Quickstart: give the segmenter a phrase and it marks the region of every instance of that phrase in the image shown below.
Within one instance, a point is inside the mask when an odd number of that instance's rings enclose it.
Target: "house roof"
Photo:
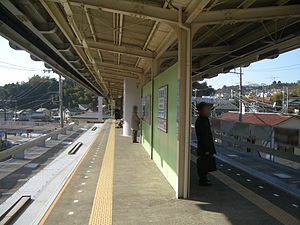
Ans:
[[[82,112],[82,110],[78,108],[68,108],[64,110],[67,112],[69,111],[70,112]]]
[[[86,113],[78,115],[71,116],[71,118],[87,119],[97,119],[98,117],[98,112],[86,112]]]
[[[50,111],[46,108],[40,108],[35,111],[37,112],[41,112]]]
[[[224,102],[226,103],[222,103],[215,107],[215,109],[226,110],[238,110],[238,107],[229,102]]]
[[[79,109],[85,111],[89,109],[87,104],[78,104]]]
[[[246,113],[242,115],[242,121],[245,123],[253,124],[264,125],[274,126],[292,118],[294,117],[292,116],[279,114],[273,113]],[[217,117],[217,119],[224,120],[231,120],[238,121],[239,119],[239,113],[235,112],[227,112]]]

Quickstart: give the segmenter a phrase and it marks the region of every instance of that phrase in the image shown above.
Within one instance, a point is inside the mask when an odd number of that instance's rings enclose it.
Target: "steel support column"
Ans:
[[[178,96],[179,100],[178,105],[179,114],[178,123],[178,158],[177,169],[178,179],[177,198],[188,198],[189,194],[190,184],[190,144],[191,122],[191,75],[192,67],[191,60],[192,56],[191,51],[191,33],[190,29],[185,27],[180,27],[178,34],[178,64],[179,62],[178,69],[179,91]]]
[[[159,71],[159,64],[157,59],[153,59],[155,60],[152,60],[151,75],[151,109],[150,118],[151,124],[150,131],[150,140],[151,152],[150,156],[152,160],[153,158],[153,141],[154,131],[153,120],[154,114],[153,114],[154,92],[154,77],[158,75]]]
[[[103,97],[102,96],[98,96],[98,120],[99,122],[103,122],[103,109],[102,107],[103,103],[102,105],[103,101]]]
[[[124,84],[123,105],[123,118],[124,122],[123,129],[123,136],[131,136],[132,131],[131,130],[131,119],[133,110],[133,106],[137,106],[138,108],[138,115],[140,115],[141,109],[141,89],[140,84],[138,80],[129,78],[125,78],[124,80]]]

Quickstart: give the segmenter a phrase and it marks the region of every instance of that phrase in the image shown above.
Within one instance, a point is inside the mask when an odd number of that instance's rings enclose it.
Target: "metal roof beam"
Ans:
[[[106,11],[107,12],[118,13],[129,16],[136,17],[143,19],[147,19],[164,22],[176,24],[178,23],[178,15],[177,11],[169,10],[170,9],[165,9],[147,4],[140,3],[131,1],[105,0],[84,0],[86,1],[78,0],[70,0],[70,4],[73,5],[80,6],[84,5],[86,7],[98,10]],[[64,0],[59,0],[59,2],[64,2]]]
[[[137,76],[133,74],[119,72],[108,70],[102,70],[100,69],[101,76],[102,74],[104,75],[108,75],[112,77],[128,78],[139,79],[139,76]]]
[[[119,46],[107,43],[101,42],[97,42],[89,40],[87,40],[87,46],[90,48],[98,49],[98,50],[110,52],[114,53],[118,53],[122,54],[136,57],[140,57],[144,58],[151,59],[155,57],[155,55],[154,53],[149,51],[145,51],[141,49],[127,46]]]
[[[84,7],[85,14],[88,22],[91,33],[94,41],[97,41],[96,33],[92,19],[89,12],[88,8]]]
[[[195,56],[201,55],[214,54],[218,54],[227,53],[231,52],[231,48],[228,46],[215,46],[217,47],[212,47],[196,48],[192,49],[192,55]],[[178,55],[178,51],[176,50],[177,51],[172,51],[166,52],[160,57],[162,58],[168,58],[177,57]]]
[[[118,64],[111,63],[107,62],[101,62],[97,63],[100,68],[107,68],[118,71],[131,72],[139,74],[141,74],[143,73],[143,69],[141,68],[135,67],[130,65]]]
[[[202,13],[204,8],[208,5],[211,0],[201,0],[203,1],[196,0],[192,0],[188,6],[187,7],[185,11],[186,12],[186,16],[185,23],[192,23],[195,18],[201,13]]]
[[[108,77],[112,79],[121,79],[123,80],[125,78],[138,79],[137,77],[133,77],[125,75],[117,75],[109,73],[103,72],[100,74],[104,77],[108,78]]]
[[[203,12],[198,16],[194,22],[196,24],[206,25],[219,24],[230,24],[242,22],[248,22],[257,21],[270,20],[284,18],[296,17],[300,17],[300,4],[295,5],[284,6],[262,7],[258,8],[236,9],[230,9],[213,11]]]

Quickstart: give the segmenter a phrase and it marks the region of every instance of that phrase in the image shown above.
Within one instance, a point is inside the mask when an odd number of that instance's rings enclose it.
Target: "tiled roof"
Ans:
[[[283,122],[287,120],[292,118],[293,116],[284,115],[280,114],[272,113],[245,113],[242,117],[242,122],[246,123],[263,125],[267,125],[274,126]],[[224,120],[231,120],[238,121],[239,119],[239,114],[235,112],[226,112],[228,113],[221,114],[221,115],[217,117],[217,119]]]
[[[71,116],[71,118],[75,118],[90,119],[97,119],[98,117],[98,113],[96,112],[86,112],[86,113],[78,115]]]

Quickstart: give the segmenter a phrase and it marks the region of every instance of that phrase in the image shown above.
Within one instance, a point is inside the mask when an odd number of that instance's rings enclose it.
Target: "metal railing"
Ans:
[[[19,127],[18,126],[30,127],[37,126],[58,127],[59,127],[59,123],[53,122],[41,122],[25,121],[0,121],[0,126]]]
[[[300,163],[300,156],[298,155],[293,154],[278,150],[268,147],[251,143],[251,142],[242,141],[244,137],[246,140],[247,138],[248,137],[238,136],[237,140],[236,138],[235,138],[231,135],[224,135],[225,132],[223,131],[218,130],[214,129],[214,137],[221,140],[223,142],[231,143],[231,144],[239,146],[243,148],[248,148],[252,151],[256,151],[275,156],[285,159],[295,162]]]
[[[75,125],[75,123],[71,124],[70,125],[63,128],[58,129],[48,134],[42,136],[24,144],[15,146],[6,150],[0,152],[0,161],[8,158],[11,156],[13,156],[20,152],[25,151],[23,150],[28,149],[38,145],[41,143],[45,142],[48,138],[51,138],[56,137],[56,139],[58,135],[65,132],[70,129],[72,129]]]

